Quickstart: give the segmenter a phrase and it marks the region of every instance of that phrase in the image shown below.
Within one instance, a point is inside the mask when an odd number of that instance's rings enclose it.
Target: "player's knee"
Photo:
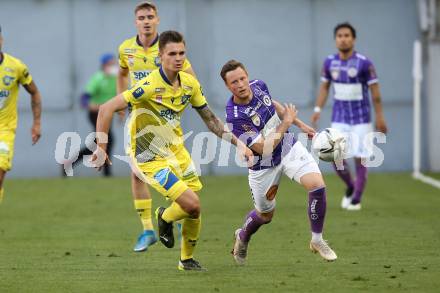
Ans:
[[[259,216],[264,222],[266,224],[270,223],[272,219],[274,214],[274,210],[272,210],[272,211],[264,213],[258,213]]]
[[[198,218],[200,215],[201,208],[200,207],[200,202],[198,201],[194,201],[196,202],[191,203],[188,207],[187,213],[193,218]]]
[[[198,218],[201,210],[200,203],[199,199],[196,197],[194,198],[193,198],[189,201],[186,203],[184,207],[181,207],[193,218]]]

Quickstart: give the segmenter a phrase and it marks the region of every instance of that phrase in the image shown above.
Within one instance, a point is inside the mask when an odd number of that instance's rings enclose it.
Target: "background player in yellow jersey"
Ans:
[[[117,81],[117,90],[118,94],[134,86],[140,80],[148,76],[150,72],[158,68],[161,63],[159,53],[158,38],[159,40],[158,27],[160,20],[156,6],[149,2],[141,2],[135,8],[135,25],[137,29],[137,35],[124,41],[119,48],[119,64],[120,66]],[[131,175],[131,182],[134,204],[142,223],[143,231],[139,236],[134,248],[136,252],[146,251],[148,247],[156,242],[154,230],[152,222],[151,211],[152,204],[151,195],[146,184],[139,179],[133,172]],[[182,70],[193,75],[194,73],[189,62],[185,60]]]
[[[182,232],[181,253],[178,268],[182,270],[203,270],[200,264],[193,259],[193,253],[199,237],[201,224],[199,196],[196,194],[202,187],[190,156],[183,144],[183,135],[180,123],[181,116],[185,108],[190,104],[195,108],[209,129],[218,136],[223,138],[240,147],[241,153],[245,154],[249,159],[253,157],[252,152],[231,133],[225,129],[223,122],[211,111],[202,92],[201,87],[196,78],[189,74],[181,71],[186,58],[185,43],[182,35],[175,31],[168,31],[161,34],[159,38],[159,49],[162,65],[159,69],[155,70],[142,80],[132,89],[125,91],[100,107],[98,116],[97,127],[97,132],[108,133],[112,116],[115,112],[127,108],[129,103],[134,107],[131,116],[131,128],[135,130],[132,142],[134,146],[132,156],[137,167],[141,172],[143,177],[152,187],[173,202],[168,208],[159,207],[156,211],[160,240],[167,248],[174,247],[173,222],[183,219]],[[98,167],[98,163],[108,159],[105,141],[98,136],[98,148],[92,158],[92,163]]]
[[[2,52],[3,39],[0,26],[0,204],[3,198],[3,182],[6,174],[12,167],[13,152],[15,136],[15,132],[17,124],[17,102],[20,83],[24,87],[31,96],[31,103],[34,120],[31,130],[32,144],[35,144],[39,139],[41,135],[41,96],[31,76],[28,71],[27,66],[18,59],[8,54]]]

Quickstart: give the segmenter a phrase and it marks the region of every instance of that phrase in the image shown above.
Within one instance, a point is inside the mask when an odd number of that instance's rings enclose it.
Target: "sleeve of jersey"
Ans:
[[[189,60],[187,59],[185,59],[182,69],[182,71],[185,71],[192,67],[192,66]]]
[[[195,79],[195,81],[193,84],[193,93],[190,99],[190,102],[193,108],[197,109],[201,109],[207,106],[207,101],[204,95],[202,88],[202,87]]]
[[[330,73],[329,68],[330,61],[329,58],[326,58],[323,64],[321,72],[321,81],[324,82],[329,82],[331,81],[331,77]]]
[[[119,65],[120,67],[125,69],[129,67],[128,66],[127,64],[123,53],[124,53],[124,49],[122,45],[119,48],[118,53]]]
[[[21,66],[20,71],[21,71],[21,75],[19,80],[20,84],[25,85],[27,85],[31,83],[33,79],[28,70],[27,66],[23,63],[21,63],[20,66]]]
[[[364,67],[366,79],[368,85],[371,85],[378,82],[378,79],[375,68],[372,62],[368,59],[367,60]]]
[[[148,99],[149,87],[149,85],[145,85],[139,84],[138,85],[134,87],[131,89],[127,90],[122,93],[123,96],[125,101],[133,105],[137,104]]]
[[[249,147],[250,147],[261,138],[261,134],[255,127],[251,121],[240,118],[236,118],[232,120],[227,119],[227,122],[232,132],[238,139],[244,143]]]

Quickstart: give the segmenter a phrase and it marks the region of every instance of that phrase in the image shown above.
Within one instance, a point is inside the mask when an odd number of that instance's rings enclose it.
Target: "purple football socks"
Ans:
[[[311,231],[315,233],[322,233],[326,211],[326,194],[325,187],[323,187],[309,192],[308,213],[309,218],[311,227]]]
[[[354,194],[352,200],[352,204],[357,204],[361,202],[362,195],[367,181],[367,168],[362,164],[360,160],[356,160],[356,175],[355,188]]]
[[[246,217],[245,222],[239,234],[240,239],[245,242],[248,242],[250,239],[252,234],[254,234],[258,230],[261,225],[266,224],[266,223],[263,219],[259,217],[256,211],[257,210],[252,210]]]
[[[347,189],[349,189],[353,190],[354,186],[354,185],[350,172],[349,167],[346,160],[343,160],[343,170],[338,170],[338,169],[335,163],[333,163],[333,166],[337,174],[345,183],[347,187]]]

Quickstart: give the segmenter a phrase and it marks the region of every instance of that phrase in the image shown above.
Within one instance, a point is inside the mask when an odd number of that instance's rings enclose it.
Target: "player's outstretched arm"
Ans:
[[[202,108],[196,109],[198,113],[210,131],[217,135],[218,137],[227,141],[238,147],[239,153],[245,157],[247,161],[252,162],[253,158],[253,154],[251,150],[242,142],[224,125],[223,121],[218,118],[211,110],[208,105]]]
[[[41,136],[41,107],[42,109],[41,102],[41,95],[34,81],[30,81],[32,82],[23,86],[26,90],[31,96],[31,106],[33,114],[33,124],[31,129],[31,133],[32,143],[33,144],[37,143]]]
[[[107,102],[100,106],[96,126],[96,130],[97,134],[96,138],[97,142],[97,148],[95,152],[94,152],[90,161],[99,170],[101,169],[104,163],[111,164],[111,163],[106,152],[108,140],[108,134],[110,127],[113,115],[115,112],[120,111],[126,109],[128,105],[121,93]]]
[[[374,107],[376,115],[376,129],[381,132],[386,134],[387,132],[387,128],[384,116],[383,111],[380,92],[379,85],[378,83],[374,83],[369,86],[370,88],[371,93]]]
[[[314,111],[314,112],[311,117],[311,121],[312,125],[313,128],[317,128],[317,123],[320,118],[320,113],[326,102],[328,95],[330,86],[330,82],[324,81],[322,81],[320,86],[318,96],[316,100]]]
[[[285,134],[289,128],[294,123],[296,119],[297,111],[294,105],[290,104],[285,104],[283,112],[283,119],[274,131],[265,138],[261,137],[253,144],[252,143],[251,149],[255,152],[261,155],[270,155],[273,151],[283,139]]]

